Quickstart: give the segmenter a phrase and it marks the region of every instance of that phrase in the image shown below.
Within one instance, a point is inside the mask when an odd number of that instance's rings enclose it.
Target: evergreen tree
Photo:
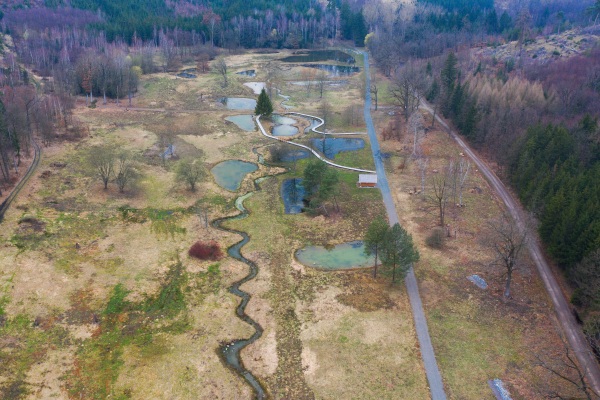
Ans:
[[[381,258],[383,265],[387,267],[386,272],[388,275],[391,271],[392,277],[392,282],[395,282],[397,276],[403,279],[413,263],[419,260],[419,254],[413,243],[412,236],[402,227],[397,222],[392,228],[387,230],[383,248],[381,254]]]
[[[270,116],[273,111],[273,107],[271,101],[266,92],[264,88],[263,88],[258,98],[256,107],[255,108],[255,115],[259,115]]]
[[[386,220],[380,215],[372,221],[367,230],[364,240],[365,250],[365,254],[375,256],[375,263],[373,273],[373,277],[376,277],[377,273],[377,266],[378,258],[384,248],[386,241],[386,237],[390,228]]]

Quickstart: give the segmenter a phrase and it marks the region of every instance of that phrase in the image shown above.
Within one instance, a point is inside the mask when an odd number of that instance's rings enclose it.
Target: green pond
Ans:
[[[255,124],[252,115],[238,115],[234,116],[227,117],[224,119],[233,123],[239,127],[241,129],[247,131],[254,131],[255,129]]]
[[[307,266],[320,269],[331,270],[340,270],[360,268],[368,268],[373,266],[374,262],[374,257],[364,255],[364,243],[361,241],[354,241],[337,245],[330,249],[320,246],[308,246],[295,252],[295,256],[299,262]]]
[[[211,169],[211,171],[218,185],[230,191],[235,191],[239,188],[242,181],[246,175],[257,170],[258,166],[253,163],[237,160],[228,160],[220,163]]]
[[[256,100],[249,98],[234,98],[228,97],[226,98],[222,98],[221,101],[226,107],[227,109],[234,110],[254,110],[256,106]]]

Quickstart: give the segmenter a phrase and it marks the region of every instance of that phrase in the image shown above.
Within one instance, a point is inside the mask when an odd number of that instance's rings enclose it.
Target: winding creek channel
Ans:
[[[262,385],[250,371],[245,368],[241,359],[240,354],[243,349],[257,340],[262,336],[263,330],[262,326],[244,312],[251,298],[250,294],[240,289],[243,284],[254,279],[257,275],[259,271],[258,265],[242,255],[241,250],[250,240],[250,236],[246,232],[224,227],[223,224],[228,221],[240,220],[248,217],[250,213],[244,206],[244,201],[250,197],[256,192],[261,190],[260,183],[266,179],[286,172],[278,172],[278,173],[267,175],[254,179],[254,191],[246,193],[238,197],[235,202],[235,207],[241,212],[235,215],[219,218],[212,221],[211,225],[215,228],[228,232],[240,235],[243,239],[228,248],[227,252],[229,256],[249,266],[249,273],[243,278],[233,283],[229,288],[229,292],[241,298],[240,302],[236,309],[237,316],[243,321],[252,326],[255,330],[254,334],[246,339],[238,339],[230,342],[222,343],[219,349],[219,353],[227,366],[234,370],[246,380],[254,390],[256,398],[260,400],[267,398],[266,392]],[[264,164],[263,157],[259,154],[255,148],[253,151],[258,157],[258,163]]]

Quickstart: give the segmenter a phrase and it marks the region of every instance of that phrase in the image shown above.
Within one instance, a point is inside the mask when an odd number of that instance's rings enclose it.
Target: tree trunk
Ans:
[[[505,287],[504,296],[506,298],[510,298],[510,287],[512,276],[512,271],[511,271],[507,273],[507,278]]]
[[[373,273],[373,278],[376,278],[377,274],[377,269],[378,253],[376,249],[375,254],[375,263]]]

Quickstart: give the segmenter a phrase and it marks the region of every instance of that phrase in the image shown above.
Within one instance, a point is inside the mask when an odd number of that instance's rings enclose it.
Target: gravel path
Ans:
[[[408,273],[405,282],[413,313],[413,316],[421,353],[430,389],[430,393],[433,400],[445,400],[446,396],[440,372],[437,363],[428,330],[427,323],[422,304],[416,279],[413,268],[411,268]],[[366,94],[364,112],[364,118],[367,128],[376,167],[378,179],[378,185],[381,191],[388,216],[390,226],[399,223],[398,216],[388,183],[382,159],[380,153],[380,149],[370,111],[371,107],[371,97],[370,90],[366,90]],[[366,78],[366,88],[370,88],[370,80],[368,54],[363,51],[364,59],[364,70]]]

